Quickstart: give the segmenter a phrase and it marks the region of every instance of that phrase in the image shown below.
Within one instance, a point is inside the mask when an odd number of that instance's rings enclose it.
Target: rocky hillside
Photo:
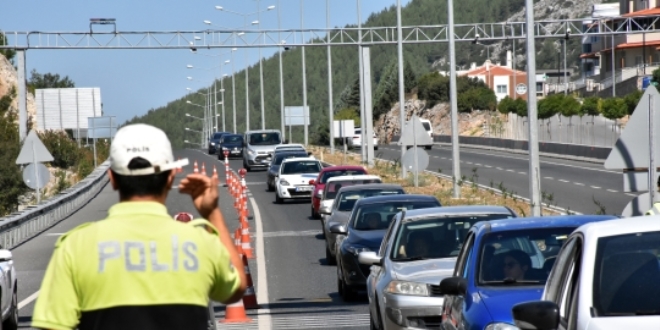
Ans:
[[[11,63],[6,58],[0,54],[0,97],[7,95],[12,89],[17,90],[18,73]],[[27,109],[30,122],[35,123],[37,119],[36,114],[36,107],[34,95],[28,92],[27,99]],[[12,103],[12,108],[18,110],[18,102],[16,97]]]

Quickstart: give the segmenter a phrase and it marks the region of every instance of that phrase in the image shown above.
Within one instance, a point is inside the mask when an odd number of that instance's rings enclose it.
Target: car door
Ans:
[[[547,291],[544,295],[544,299],[555,302],[559,308],[560,317],[559,330],[576,330],[577,322],[577,305],[579,289],[580,268],[582,255],[583,239],[581,235],[577,234],[567,241],[557,257],[555,264],[551,272],[550,277],[546,286]]]
[[[465,297],[460,295],[445,295],[442,316],[442,320],[443,328],[447,330],[464,329],[464,318],[463,314],[464,310],[464,303]],[[470,231],[458,256],[453,276],[459,276],[464,278],[467,280],[470,269],[470,261],[474,252],[475,233]]]

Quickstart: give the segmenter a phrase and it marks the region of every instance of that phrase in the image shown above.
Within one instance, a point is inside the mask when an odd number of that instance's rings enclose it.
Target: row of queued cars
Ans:
[[[660,329],[660,216],[625,219],[603,215],[569,215],[538,217],[521,217],[505,206],[459,206],[443,207],[434,196],[407,194],[401,185],[387,184],[361,166],[325,166],[299,145],[278,145],[271,155],[267,177],[268,190],[275,191],[277,203],[300,198],[310,199],[311,217],[321,220],[327,264],[337,265],[337,291],[345,301],[354,301],[360,291],[367,290],[371,329],[519,330],[546,329]]]

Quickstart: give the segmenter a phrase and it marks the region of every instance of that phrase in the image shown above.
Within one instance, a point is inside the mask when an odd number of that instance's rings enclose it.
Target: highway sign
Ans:
[[[402,160],[402,164],[407,171],[415,172],[419,172],[424,171],[428,167],[429,163],[429,157],[428,153],[424,150],[420,148],[411,148],[404,153]],[[415,157],[417,158],[417,162],[415,162]]]
[[[333,132],[335,138],[340,138],[353,137],[355,134],[355,120],[333,120]]]
[[[516,93],[519,95],[523,95],[527,93],[527,86],[525,84],[521,83],[516,86]]]
[[[650,201],[649,192],[640,195],[634,198],[627,204],[622,213],[621,216],[625,218],[630,217],[643,215],[647,211],[651,208]]]
[[[25,140],[23,146],[16,161],[17,166],[18,165],[37,162],[49,162],[55,160],[51,154],[37,135],[35,130],[31,130]]]
[[[50,173],[46,166],[40,163],[32,163],[27,166],[23,171],[23,179],[25,184],[30,188],[36,190],[44,188],[50,180]]]

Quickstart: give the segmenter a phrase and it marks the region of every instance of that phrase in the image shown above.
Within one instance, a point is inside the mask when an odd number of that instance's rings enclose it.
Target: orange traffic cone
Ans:
[[[241,243],[243,251],[245,256],[250,259],[254,259],[255,258],[253,252],[250,242],[250,237],[248,228],[247,227],[242,229]]]
[[[241,229],[239,228],[238,227],[234,233],[234,243],[238,253],[242,256],[244,253],[242,249],[241,236]]]
[[[247,287],[243,297],[243,303],[245,309],[258,309],[259,307],[257,300],[256,293],[254,288],[252,279],[249,268],[247,257],[243,254],[242,258],[247,279]]]
[[[194,172],[196,174],[200,173],[199,172],[198,164],[196,160],[194,163],[193,173]]]
[[[221,322],[224,323],[248,323],[252,321],[251,319],[247,317],[242,299],[237,302],[226,306],[225,317]]]
[[[206,171],[205,167],[205,163],[203,161],[201,169],[202,174],[206,175],[207,174]]]

